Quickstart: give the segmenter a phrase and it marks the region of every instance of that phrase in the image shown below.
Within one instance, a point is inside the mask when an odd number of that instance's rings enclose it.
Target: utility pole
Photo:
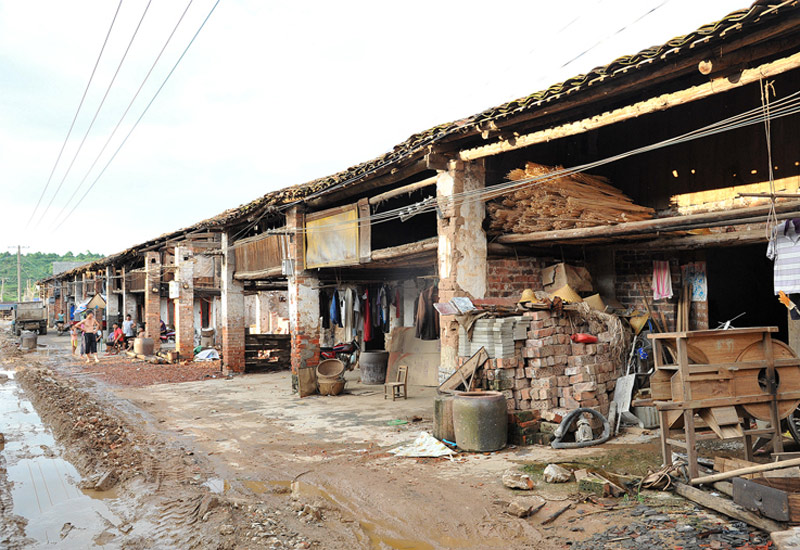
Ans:
[[[4,302],[4,289],[6,278],[0,278],[0,302]]]
[[[21,249],[29,247],[23,247],[20,245],[16,245],[17,251],[17,302],[21,302],[22,295],[21,278]],[[15,247],[11,246],[10,249],[12,249]]]

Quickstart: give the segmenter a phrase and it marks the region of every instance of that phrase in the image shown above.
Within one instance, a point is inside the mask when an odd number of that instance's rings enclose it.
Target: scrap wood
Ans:
[[[565,504],[558,508],[542,521],[540,525],[545,525],[551,523],[573,505],[573,501],[569,501]]]
[[[681,483],[676,483],[675,488],[677,494],[702,506],[736,519],[769,533],[784,530],[785,526],[780,523],[762,517],[754,513],[748,511],[728,499],[710,494],[695,487]]]
[[[578,173],[562,176],[542,177],[564,168],[550,167],[528,162],[524,169],[512,170],[508,175],[509,180],[516,181],[534,178],[540,178],[535,183],[512,192],[504,197],[489,203],[490,229],[499,232],[515,232],[519,233],[578,227],[588,227],[649,219],[654,215],[653,209],[638,205],[618,189],[609,184],[607,179],[601,176]]]
[[[446,380],[438,388],[439,392],[444,393],[452,393],[463,383],[466,390],[469,390],[467,379],[469,377],[489,359],[488,353],[484,347],[482,347],[462,365]]]

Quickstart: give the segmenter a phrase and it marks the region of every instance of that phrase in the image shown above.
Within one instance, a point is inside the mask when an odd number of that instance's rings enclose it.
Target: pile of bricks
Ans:
[[[573,311],[533,311],[524,313],[524,320],[530,322],[526,340],[515,341],[513,356],[490,358],[479,372],[481,388],[503,392],[510,415],[511,438],[517,445],[544,441],[552,433],[548,430],[542,431],[542,424],[558,424],[569,411],[579,407],[592,407],[607,416],[616,381],[622,372],[622,364],[612,358],[610,346],[611,334],[607,332],[600,333],[596,344],[573,343],[569,336],[574,333],[587,331],[580,314]],[[461,356],[459,361],[464,362],[469,357]],[[547,436],[534,436],[544,432]]]

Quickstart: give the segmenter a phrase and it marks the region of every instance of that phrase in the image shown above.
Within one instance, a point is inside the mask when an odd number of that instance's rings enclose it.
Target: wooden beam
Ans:
[[[730,500],[721,497],[715,496],[694,487],[680,483],[675,483],[675,492],[679,495],[700,505],[730,517],[747,523],[757,528],[770,533],[776,531],[780,531],[786,528],[784,525],[762,517],[754,513],[748,511]]]
[[[761,242],[766,242],[765,229],[763,228],[744,231],[723,232],[704,235],[691,235],[669,238],[659,238],[651,241],[621,244],[614,247],[618,249],[633,250],[686,250],[721,245],[751,244]]]
[[[420,189],[431,186],[436,184],[437,176],[433,176],[414,183],[393,189],[369,198],[369,205],[378,204],[384,201],[398,196],[404,194],[409,194]]]
[[[505,235],[498,237],[495,241],[505,244],[556,241],[566,241],[600,237],[610,237],[656,233],[660,231],[676,231],[710,226],[715,223],[721,226],[723,221],[733,221],[744,217],[748,218],[762,216],[766,216],[770,210],[770,206],[761,206],[703,213],[690,215],[623,223],[616,225],[534,232],[522,234]],[[780,214],[800,210],[800,202],[793,201],[775,205],[776,213]]]
[[[758,81],[800,67],[800,52],[788,57],[750,69],[743,70],[739,79],[731,79],[724,77],[714,78],[709,82],[683,90],[665,94],[621,108],[574,122],[481,146],[459,152],[459,159],[466,161],[473,160],[523,148],[557,139],[582,133],[595,129],[702,99]]]
[[[430,170],[447,170],[452,157],[442,154],[435,152],[431,152],[424,156],[426,167]]]
[[[392,247],[374,250],[371,252],[371,258],[373,262],[386,260],[426,253],[438,250],[438,237],[434,237],[424,240]]]
[[[691,480],[691,485],[708,484],[749,474],[772,471],[796,466],[800,466],[800,457],[792,459],[740,468],[706,476],[699,477]]]
[[[249,272],[236,272],[234,275],[234,279],[239,280],[266,280],[276,278],[282,276],[282,268],[280,267],[264,270]]]

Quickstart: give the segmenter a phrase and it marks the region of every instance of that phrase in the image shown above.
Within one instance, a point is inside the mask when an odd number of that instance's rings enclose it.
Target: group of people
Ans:
[[[80,349],[80,355],[85,356],[87,363],[93,358],[95,362],[99,362],[98,353],[98,343],[102,341],[102,325],[93,312],[89,311],[83,320],[73,323],[70,329],[72,354],[76,355]],[[107,353],[109,346],[114,354],[129,348],[135,336],[135,324],[132,320],[131,315],[127,315],[120,328],[119,323],[113,323],[107,343]]]

